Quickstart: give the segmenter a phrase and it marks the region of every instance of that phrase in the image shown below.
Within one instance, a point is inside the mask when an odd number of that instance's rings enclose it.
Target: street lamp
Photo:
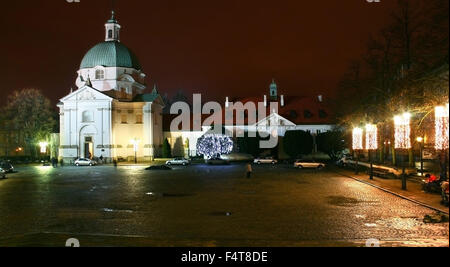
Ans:
[[[40,152],[43,154],[45,154],[47,151],[48,142],[41,142],[39,143],[40,147]]]
[[[371,124],[367,124],[366,127],[366,149],[368,150],[370,165],[370,180],[373,180],[373,164],[372,159],[371,152],[378,149],[378,132],[377,125]]]
[[[447,175],[447,151],[449,148],[449,103],[445,106],[439,106],[435,108],[435,149],[441,152],[440,154],[441,166],[441,173],[446,179]]]
[[[137,156],[138,146],[140,142],[141,141],[136,138],[132,139],[131,138],[130,142],[133,146],[135,157],[134,155],[135,164],[137,164]]]
[[[411,117],[411,113],[405,113],[394,117],[395,131],[395,149],[399,149],[399,150],[403,151],[402,160],[402,189],[407,191],[407,185],[405,167],[405,154],[404,156],[406,150],[411,149],[411,137],[410,139],[411,132],[410,121]]]
[[[358,174],[359,156],[359,150],[362,150],[363,148],[363,129],[357,127],[353,129],[352,140],[352,148],[356,153],[356,159],[355,174]]]
[[[422,176],[424,172],[423,152],[424,146],[424,138],[422,137],[417,137],[416,141],[419,143],[420,149],[420,172]]]

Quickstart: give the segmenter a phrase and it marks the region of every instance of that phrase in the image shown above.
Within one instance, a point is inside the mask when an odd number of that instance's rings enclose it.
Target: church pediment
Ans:
[[[254,126],[258,127],[259,126],[297,126],[292,122],[290,121],[276,113],[272,113],[272,114],[263,119],[255,124]]]
[[[73,92],[67,96],[61,99],[61,102],[80,101],[89,101],[108,100],[112,100],[112,98],[103,93],[88,86],[85,86]]]

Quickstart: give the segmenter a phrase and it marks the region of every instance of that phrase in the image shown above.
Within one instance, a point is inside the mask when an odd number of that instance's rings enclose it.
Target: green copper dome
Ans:
[[[140,70],[141,68],[136,56],[124,45],[117,41],[107,41],[98,44],[88,51],[84,57],[81,63],[80,69],[88,68],[92,68],[97,66],[112,67],[119,67],[132,68]]]

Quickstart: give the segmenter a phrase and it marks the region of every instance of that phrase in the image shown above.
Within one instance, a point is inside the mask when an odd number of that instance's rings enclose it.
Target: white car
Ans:
[[[182,158],[174,158],[176,159],[168,160],[166,163],[166,165],[181,165],[185,166],[190,164],[190,161],[186,159]]]
[[[298,160],[294,163],[294,167],[301,169],[305,168],[309,168],[322,169],[325,167],[325,164],[317,162],[316,162],[313,160]]]
[[[73,163],[77,166],[92,166],[96,165],[96,162],[92,160],[84,158],[80,158],[78,159]]]
[[[273,157],[268,157],[266,158],[258,158],[254,160],[254,163],[259,165],[262,164],[273,164],[273,165],[278,163],[278,161],[277,160],[272,158]]]

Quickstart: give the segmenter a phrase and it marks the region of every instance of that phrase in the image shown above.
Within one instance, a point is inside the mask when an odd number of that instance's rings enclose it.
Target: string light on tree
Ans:
[[[366,127],[366,149],[369,150],[377,150],[378,148],[378,132],[377,125],[371,124],[367,124]]]
[[[445,105],[447,106],[440,106],[436,107],[435,112],[435,133],[436,131],[435,140],[435,148],[438,150],[445,150],[449,148],[449,104]]]
[[[395,131],[395,148],[398,149],[410,149],[411,147],[411,137],[410,139],[411,131],[410,122],[411,118],[411,114],[409,113],[404,113],[404,114],[397,116],[394,117]]]
[[[205,156],[209,159],[225,154],[230,154],[233,149],[233,140],[229,136],[216,134],[206,134],[199,138],[197,144],[197,152],[201,155]]]
[[[358,128],[354,128],[353,131],[352,146],[353,150],[362,150],[363,148],[363,129],[356,127]]]

